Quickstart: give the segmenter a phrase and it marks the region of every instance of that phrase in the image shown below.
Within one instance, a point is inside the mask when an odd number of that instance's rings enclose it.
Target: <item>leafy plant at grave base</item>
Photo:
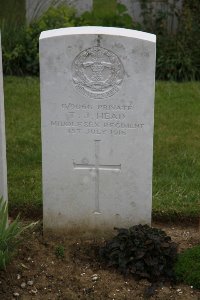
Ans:
[[[139,278],[145,278],[152,282],[155,282],[159,280],[170,280],[174,279],[173,267],[177,257],[177,245],[171,241],[171,238],[163,231],[156,228],[152,228],[147,225],[137,225],[127,229],[121,228],[117,229],[118,233],[112,240],[108,241],[104,247],[100,251],[100,255],[108,264],[108,266],[113,266],[119,269],[124,274],[130,273]]]
[[[190,285],[196,288],[200,288],[200,245],[199,245],[189,249],[188,249],[178,255],[178,259],[175,265],[175,273],[178,280]]]
[[[65,250],[64,246],[60,245],[58,246],[57,246],[55,250],[55,254],[57,258],[63,259],[65,255]]]
[[[37,223],[32,223],[26,226],[23,226],[21,222],[19,220],[19,216],[10,224],[8,224],[8,205],[1,197],[0,199],[0,270],[5,269],[7,264],[11,261],[11,259],[15,253],[17,247],[21,240],[20,236],[24,231],[30,227],[34,226]]]
[[[82,26],[99,26],[116,27],[129,28],[133,28],[133,21],[130,15],[128,14],[126,6],[117,2],[116,0],[111,0],[107,1],[103,0],[99,1],[100,0],[94,0],[93,9],[92,11],[83,13],[79,21]],[[139,28],[140,27],[138,23],[135,23],[134,26]]]
[[[17,34],[16,43],[9,47],[2,41],[3,49],[3,57],[4,71],[6,75],[39,75],[39,36],[42,31],[66,27],[71,27],[76,26],[76,11],[72,8],[63,5],[58,7],[51,7],[37,20],[32,22],[29,26],[25,26],[21,28],[21,35]],[[5,40],[6,34],[6,27],[2,34],[3,40]],[[13,36],[12,31],[10,29],[10,35]]]

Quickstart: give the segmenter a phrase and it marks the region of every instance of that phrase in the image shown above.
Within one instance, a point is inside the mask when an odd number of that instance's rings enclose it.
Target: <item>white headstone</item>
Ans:
[[[155,36],[147,33],[117,28],[89,27],[81,28],[67,28],[42,32],[40,38],[41,101],[42,117],[43,177],[44,229],[85,231],[94,229],[107,230],[114,227],[127,226],[142,223],[151,223],[152,186],[153,126],[155,70]]]
[[[6,154],[6,150],[5,131],[5,123],[4,106],[4,102],[3,83],[3,79],[2,62],[1,43],[1,34],[0,37],[0,197],[3,197],[4,200],[7,200],[7,173]]]

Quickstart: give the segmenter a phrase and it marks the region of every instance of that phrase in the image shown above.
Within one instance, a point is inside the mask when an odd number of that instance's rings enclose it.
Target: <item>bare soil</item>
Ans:
[[[104,239],[97,240],[74,238],[67,239],[67,237],[43,239],[41,227],[32,232],[28,233],[20,247],[18,253],[6,270],[0,272],[0,300],[11,300],[15,299],[24,300],[54,300],[58,299],[65,300],[83,299],[105,300],[103,299],[129,300],[146,299],[145,293],[150,284],[147,280],[136,281],[132,276],[125,277],[116,270],[108,267],[100,262],[98,254],[99,246],[104,244]],[[200,243],[200,232],[196,226],[169,225],[157,223],[152,225],[161,228],[179,245],[179,251]],[[152,300],[157,299],[180,299],[189,300],[191,299],[200,300],[200,290],[196,290],[192,287],[182,284],[174,285],[160,283],[155,293],[151,298]],[[58,258],[55,253],[57,246],[64,246],[64,258]]]

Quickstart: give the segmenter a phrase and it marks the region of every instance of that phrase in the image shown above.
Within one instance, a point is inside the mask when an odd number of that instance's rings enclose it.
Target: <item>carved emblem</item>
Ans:
[[[123,80],[124,74],[124,69],[122,64],[119,58],[111,51],[98,46],[83,50],[74,60],[72,66],[72,73],[73,81],[76,87],[82,94],[91,98],[100,99],[110,97],[116,93],[121,85]]]

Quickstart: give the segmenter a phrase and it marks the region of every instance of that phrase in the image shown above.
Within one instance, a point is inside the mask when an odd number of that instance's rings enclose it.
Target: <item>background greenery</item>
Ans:
[[[128,14],[125,6],[121,4],[117,4],[116,0],[95,0],[93,10],[78,17],[74,9],[65,6],[61,6],[57,8],[51,8],[38,20],[28,25],[22,25],[16,22],[16,26],[8,22],[1,22],[2,32],[3,57],[4,71],[6,75],[39,75],[38,48],[38,39],[41,31],[61,27],[92,25],[122,27],[140,30],[157,34],[157,53],[156,78],[162,80],[188,81],[200,79],[200,57],[199,53],[200,45],[200,0],[184,0],[183,11],[175,11],[179,22],[176,33],[168,29],[168,19],[174,12],[175,8],[172,4],[167,12],[159,11],[155,13],[149,5],[147,0],[140,0],[143,8],[142,13],[144,22],[141,24],[134,22]]]
[[[21,23],[22,25],[25,21],[25,0],[0,0],[0,22],[8,22],[20,25]]]
[[[199,137],[200,127],[200,83],[196,82],[181,83],[169,82],[157,82],[156,87],[155,120],[154,155],[153,200],[153,214],[165,218],[191,218],[199,215],[200,211],[200,192],[199,188],[200,168],[200,161],[199,157],[200,149],[200,141]],[[7,147],[8,169],[9,203],[12,214],[19,212],[31,216],[41,213],[42,202],[41,183],[41,150],[40,127],[39,81],[39,79],[30,77],[23,78],[17,77],[7,77],[5,80],[5,97],[6,119]]]

